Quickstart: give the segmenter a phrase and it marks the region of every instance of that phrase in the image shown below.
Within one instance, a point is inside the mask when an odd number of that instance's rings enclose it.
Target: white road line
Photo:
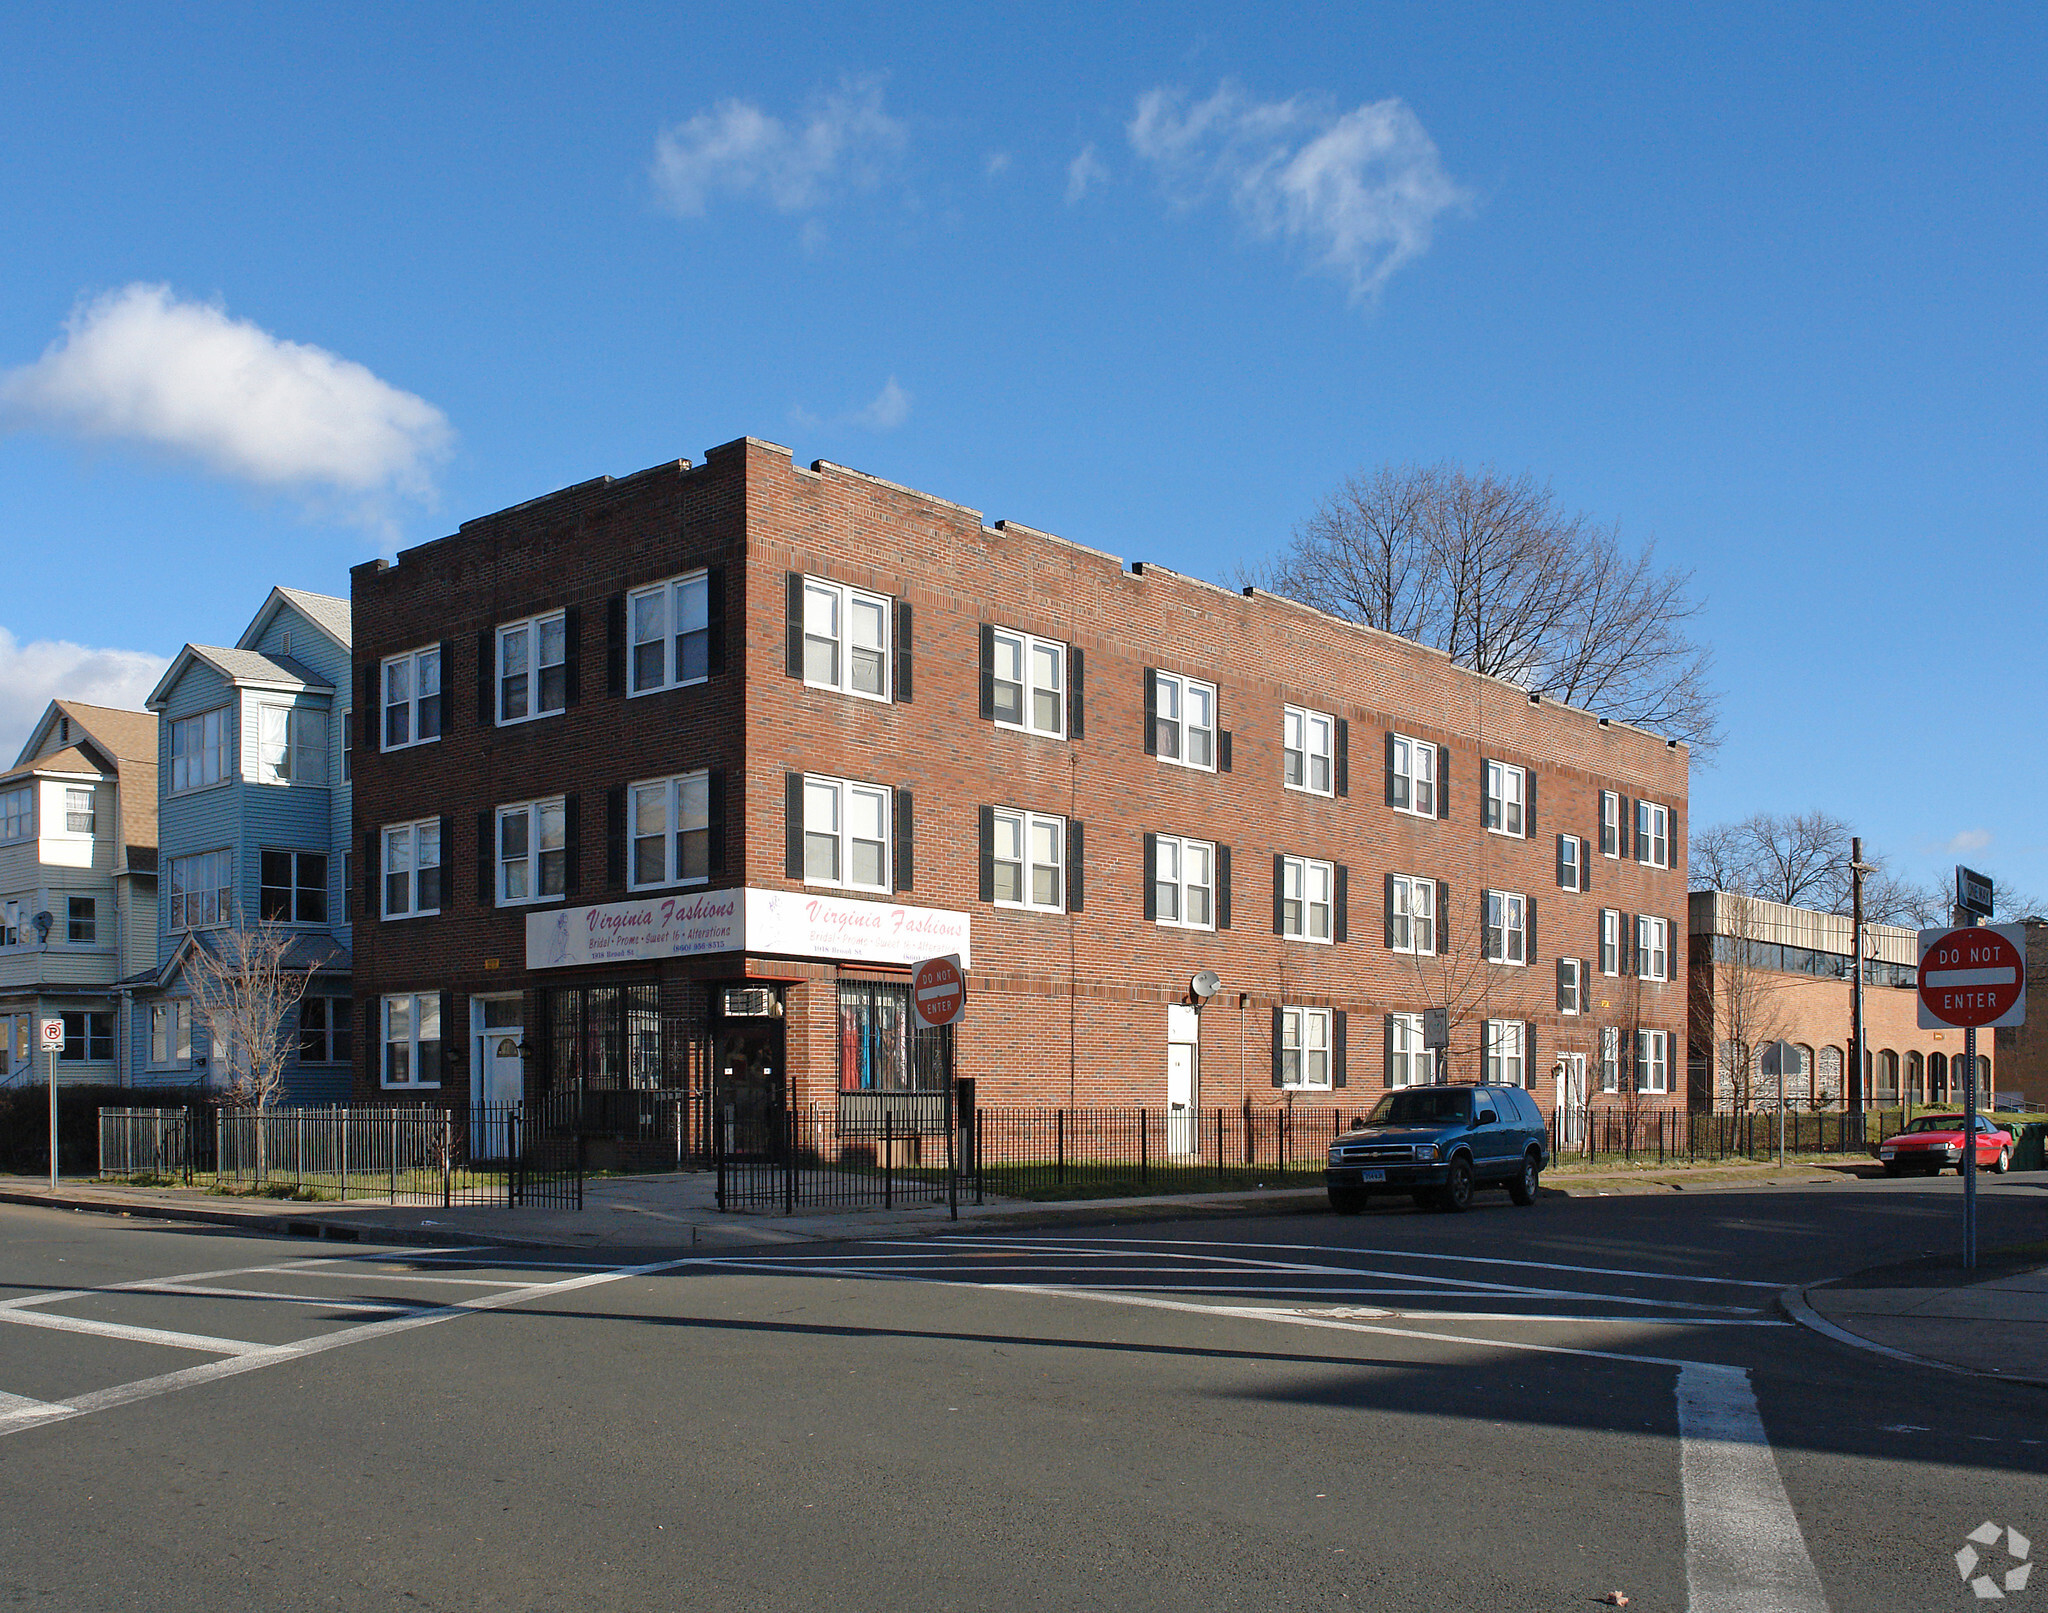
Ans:
[[[494,1310],[582,1288],[704,1263],[693,1257],[622,1267],[611,1267],[550,1283],[474,1297],[410,1315],[360,1325],[282,1346],[249,1346],[247,1353],[73,1397],[66,1406],[16,1424],[0,1414],[0,1436],[153,1398],[252,1371],[454,1319],[470,1313]],[[7,1318],[40,1323],[66,1321],[29,1314]]]
[[[266,1351],[270,1346],[244,1341],[58,1315],[32,1310],[17,1310],[0,1313],[0,1322],[165,1346],[219,1355],[245,1356]]]
[[[1783,1284],[1753,1280],[1732,1279],[1663,1272],[1487,1257],[1441,1254],[1401,1249],[1299,1244],[1247,1244],[1221,1240],[1150,1240],[1133,1237],[1109,1237],[1067,1240],[1062,1244],[1025,1235],[973,1234],[945,1234],[934,1240],[948,1243],[1031,1244],[1083,1252],[1081,1245],[1149,1244],[1159,1249],[1190,1248],[1267,1249],[1335,1255],[1354,1254],[1466,1264],[1475,1264],[1676,1282],[1748,1287],[1776,1290]]]
[[[1827,1613],[1827,1603],[1770,1448],[1746,1370],[1690,1362],[1679,1369],[1677,1392],[1690,1613]]]
[[[383,1302],[335,1298],[310,1294],[298,1294],[281,1291],[260,1291],[209,1285],[168,1282],[160,1282],[142,1286],[126,1286],[122,1292],[149,1295],[170,1295],[257,1300],[344,1310],[365,1311],[388,1315],[428,1308],[398,1300]]]
[[[0,1433],[15,1425],[24,1426],[69,1414],[72,1408],[67,1405],[40,1401],[0,1391]]]

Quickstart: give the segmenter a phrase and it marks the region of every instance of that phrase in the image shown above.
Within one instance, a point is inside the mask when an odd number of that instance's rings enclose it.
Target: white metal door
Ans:
[[[517,1145],[511,1109],[523,1099],[523,1058],[519,1051],[523,1033],[517,1028],[495,1027],[482,1031],[481,1108],[472,1111],[471,1150],[474,1158],[497,1158],[511,1155]]]
[[[1585,1123],[1587,1058],[1583,1053],[1565,1053],[1560,1055],[1558,1069],[1557,1104],[1560,1145],[1568,1149],[1575,1149],[1583,1145],[1583,1128]]]
[[[1197,1153],[1199,1148],[1199,1128],[1195,1105],[1196,1048],[1192,1043],[1169,1043],[1167,1075],[1168,1095],[1168,1150],[1172,1155],[1185,1156]]]

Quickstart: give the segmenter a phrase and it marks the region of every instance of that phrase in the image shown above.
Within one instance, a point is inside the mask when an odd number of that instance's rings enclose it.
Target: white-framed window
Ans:
[[[0,792],[0,842],[9,842],[35,837],[35,786],[29,785]]]
[[[1398,810],[1424,817],[1435,817],[1437,808],[1436,784],[1438,747],[1432,743],[1419,741],[1395,732],[1391,741],[1391,804]]]
[[[1636,804],[1636,861],[1650,866],[1667,869],[1670,865],[1670,812],[1668,807],[1639,799]]]
[[[182,793],[217,785],[232,775],[229,764],[230,710],[224,707],[170,722],[171,793]]]
[[[887,787],[807,774],[803,782],[804,816],[804,877],[806,883],[879,891],[890,890],[890,840],[891,792]]]
[[[1618,910],[1602,909],[1600,919],[1600,953],[1599,964],[1602,975],[1614,976],[1619,974],[1621,966],[1622,916]]]
[[[1527,898],[1521,893],[1489,890],[1485,894],[1484,956],[1490,962],[1522,966],[1528,962],[1527,935]]]
[[[258,738],[257,781],[263,783],[327,786],[327,712],[316,708],[261,704],[258,708]]]
[[[442,826],[438,817],[400,825],[387,826],[382,829],[383,887],[383,918],[390,919],[437,914],[442,902]]]
[[[303,1064],[347,1064],[352,1060],[351,1000],[343,998],[308,995],[301,999],[298,1012],[298,1061]]]
[[[993,814],[993,852],[994,904],[1045,911],[1063,911],[1064,887],[1065,822],[1061,817],[997,808]]]
[[[96,822],[95,793],[91,786],[67,786],[64,791],[66,832],[73,835],[88,836],[94,835]]]
[[[328,916],[328,856],[324,853],[264,849],[259,856],[260,914],[265,923],[325,924]]]
[[[628,611],[631,642],[630,695],[638,695],[702,681],[709,676],[709,609],[708,572],[701,570],[633,591],[628,598]]]
[[[1065,729],[1067,645],[1003,628],[992,629],[993,665],[993,719],[997,725],[1058,737]]]
[[[1436,881],[1424,878],[1397,874],[1390,879],[1389,929],[1390,945],[1394,951],[1430,954],[1436,952]]]
[[[338,734],[338,779],[345,784],[351,781],[351,771],[353,728],[351,708],[341,708],[337,714]]]
[[[1670,1052],[1671,1032],[1643,1029],[1637,1032],[1636,1069],[1636,1091],[1649,1094],[1664,1094],[1670,1091]]]
[[[1484,763],[1483,778],[1484,803],[1483,810],[1484,826],[1490,831],[1517,837],[1524,836],[1524,807],[1527,775],[1522,767],[1490,760]]]
[[[1153,738],[1157,755],[1162,760],[1197,769],[1214,770],[1216,763],[1216,721],[1217,697],[1214,685],[1164,671],[1154,672]]]
[[[1581,891],[1585,888],[1584,876],[1586,843],[1581,837],[1561,834],[1558,838],[1558,881],[1561,889],[1574,892]]]
[[[808,577],[804,578],[804,682],[809,685],[886,701],[891,693],[889,669],[891,600],[849,586]]]
[[[1617,791],[1601,791],[1600,796],[1600,848],[1602,856],[1618,858],[1620,854],[1620,838],[1622,823],[1622,797]]]
[[[1284,783],[1286,787],[1323,795],[1334,795],[1334,719],[1327,714],[1287,705],[1283,710]]]
[[[1331,1011],[1326,1009],[1282,1007],[1281,1075],[1283,1088],[1299,1090],[1323,1090],[1331,1088]]]
[[[170,930],[175,931],[215,927],[233,923],[233,863],[230,851],[223,849],[170,859]]]
[[[565,892],[567,865],[566,810],[564,798],[559,797],[498,807],[497,814],[497,904],[503,907],[560,898]]]
[[[1526,1027],[1523,1021],[1489,1019],[1484,1022],[1483,1039],[1483,1079],[1486,1084],[1526,1087]]]
[[[1618,1027],[1602,1027],[1600,1035],[1599,1074],[1599,1090],[1604,1093],[1618,1093],[1620,1089],[1620,1032]]]
[[[382,1085],[386,1087],[439,1087],[441,1079],[442,1036],[440,995],[432,993],[390,995],[382,999],[383,1036]]]
[[[501,726],[563,712],[567,700],[566,614],[559,611],[498,627],[496,634],[496,720]]]
[[[1669,956],[1670,920],[1644,915],[1638,915],[1636,921],[1636,973],[1645,980],[1664,981],[1669,980]]]
[[[1558,1006],[1560,1014],[1577,1015],[1585,1010],[1584,983],[1584,966],[1582,960],[1574,958],[1559,958],[1558,963]]]
[[[1331,942],[1334,883],[1334,865],[1328,862],[1283,855],[1281,905],[1282,933],[1284,937],[1319,943]]]
[[[1156,836],[1153,890],[1156,922],[1162,925],[1211,930],[1214,924],[1214,876],[1215,856],[1213,843],[1173,836]]]
[[[709,773],[703,770],[666,779],[637,783],[631,787],[632,839],[629,885],[635,889],[705,881],[709,875]]]
[[[442,664],[439,644],[385,659],[382,664],[383,694],[382,748],[387,751],[437,740],[442,733]]]
[[[1424,1017],[1419,1014],[1393,1014],[1388,1017],[1390,1030],[1388,1084],[1393,1087],[1430,1085],[1435,1079],[1434,1054],[1424,1043]]]
[[[20,946],[23,917],[22,904],[18,901],[8,901],[0,905],[0,947],[10,948]]]
[[[68,944],[89,945],[97,943],[97,898],[76,895],[67,897],[66,937]]]
[[[171,1068],[189,1066],[192,1058],[192,1022],[190,1001],[173,999],[151,1005],[151,1039],[150,1062],[154,1068]]]

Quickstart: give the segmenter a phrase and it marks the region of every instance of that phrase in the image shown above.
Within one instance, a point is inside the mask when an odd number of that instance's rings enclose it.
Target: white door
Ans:
[[[1196,1048],[1192,1043],[1169,1043],[1167,1073],[1168,1097],[1168,1152],[1174,1155],[1185,1156],[1196,1154],[1199,1148],[1199,1125],[1195,1107]]]
[[[1575,1149],[1583,1145],[1583,1129],[1585,1121],[1587,1058],[1583,1053],[1563,1053],[1559,1057],[1556,1107],[1558,1116],[1560,1146],[1567,1149]]]
[[[480,1063],[480,1107],[472,1108],[471,1149],[474,1158],[504,1158],[516,1152],[514,1109],[523,1099],[523,1059],[519,1049],[523,1034],[519,1028],[493,1027],[481,1032],[482,1056]]]

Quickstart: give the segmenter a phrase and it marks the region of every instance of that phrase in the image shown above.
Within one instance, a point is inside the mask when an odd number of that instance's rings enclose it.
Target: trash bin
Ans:
[[[2034,1121],[2023,1123],[2014,1122],[2011,1126],[2015,1139],[2014,1155],[2011,1168],[2020,1171],[2036,1171],[2048,1168],[2048,1123]]]

